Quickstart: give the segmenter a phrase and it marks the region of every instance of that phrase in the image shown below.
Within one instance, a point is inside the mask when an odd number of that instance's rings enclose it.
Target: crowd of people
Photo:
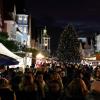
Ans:
[[[100,100],[100,67],[98,66],[95,68],[91,67],[93,66],[78,64],[62,64],[63,63],[59,64],[59,66],[56,64],[45,64],[39,68],[27,68],[26,67],[25,72],[19,71],[19,69],[16,70],[12,69],[14,68],[3,71],[0,75],[0,100]]]

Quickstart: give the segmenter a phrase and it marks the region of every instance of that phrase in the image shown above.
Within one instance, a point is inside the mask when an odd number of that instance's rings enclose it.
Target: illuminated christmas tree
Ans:
[[[60,61],[67,62],[80,62],[81,58],[80,60],[80,42],[79,42],[77,34],[73,26],[74,25],[69,25],[66,27],[65,28],[60,37],[60,42],[58,46],[57,53],[57,57],[58,57]]]

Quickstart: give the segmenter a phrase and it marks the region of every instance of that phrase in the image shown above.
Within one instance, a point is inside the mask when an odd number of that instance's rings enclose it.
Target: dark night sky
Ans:
[[[50,24],[58,26],[64,26],[69,23],[74,23],[72,24],[78,25],[83,28],[90,28],[98,31],[100,24],[100,0],[21,0],[17,0],[17,2],[21,1],[22,2],[24,1],[24,6],[22,6],[22,3],[17,4],[22,8],[24,7],[27,11],[31,13],[34,18],[38,19],[39,22],[43,24],[47,23]]]
[[[12,1],[16,1],[17,7],[18,12],[19,12],[24,9],[26,9],[28,13],[31,13],[32,17],[36,19],[37,19],[40,24],[45,24],[45,23],[54,25],[59,26],[64,26],[69,23],[71,22],[71,23],[79,25],[81,27],[89,27],[87,28],[91,27],[93,28],[94,26],[94,29],[98,29],[99,25],[100,26],[99,22],[100,24],[100,0],[9,0]],[[10,1],[9,3],[8,0],[3,0],[7,2],[6,5],[9,7],[6,9],[10,9],[12,4]]]
[[[72,21],[76,20],[74,21],[79,20],[88,20],[92,21],[90,20],[94,21],[99,20],[100,16],[100,1],[98,0],[26,0],[26,7],[32,14],[32,15],[37,17],[38,15],[38,17],[47,16],[51,16],[55,18],[55,19],[66,20],[71,20],[69,21],[74,20]]]

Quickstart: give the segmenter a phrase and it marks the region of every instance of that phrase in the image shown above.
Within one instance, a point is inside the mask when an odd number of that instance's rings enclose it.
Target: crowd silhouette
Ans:
[[[59,66],[55,63],[53,64],[45,64],[40,67],[42,68],[26,68],[24,73],[17,68],[17,70],[16,70],[13,68],[5,70],[1,72],[0,83],[0,100],[100,100],[100,67],[98,66],[97,65],[94,69],[93,66],[88,65],[76,64],[59,64]]]

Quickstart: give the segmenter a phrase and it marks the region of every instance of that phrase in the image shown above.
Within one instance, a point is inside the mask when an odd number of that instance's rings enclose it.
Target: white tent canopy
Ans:
[[[13,67],[11,68],[15,67],[13,68],[18,67],[19,67],[23,69],[23,71],[25,67],[24,63],[24,59],[22,57],[18,56],[9,50],[1,43],[0,44],[0,54],[2,54],[13,58],[17,60],[18,62],[19,60],[19,64],[17,65],[12,65],[8,67]]]
[[[13,58],[17,60],[22,59],[22,57],[18,56],[17,55],[13,53],[9,50],[1,43],[0,44],[0,54],[2,54]]]

